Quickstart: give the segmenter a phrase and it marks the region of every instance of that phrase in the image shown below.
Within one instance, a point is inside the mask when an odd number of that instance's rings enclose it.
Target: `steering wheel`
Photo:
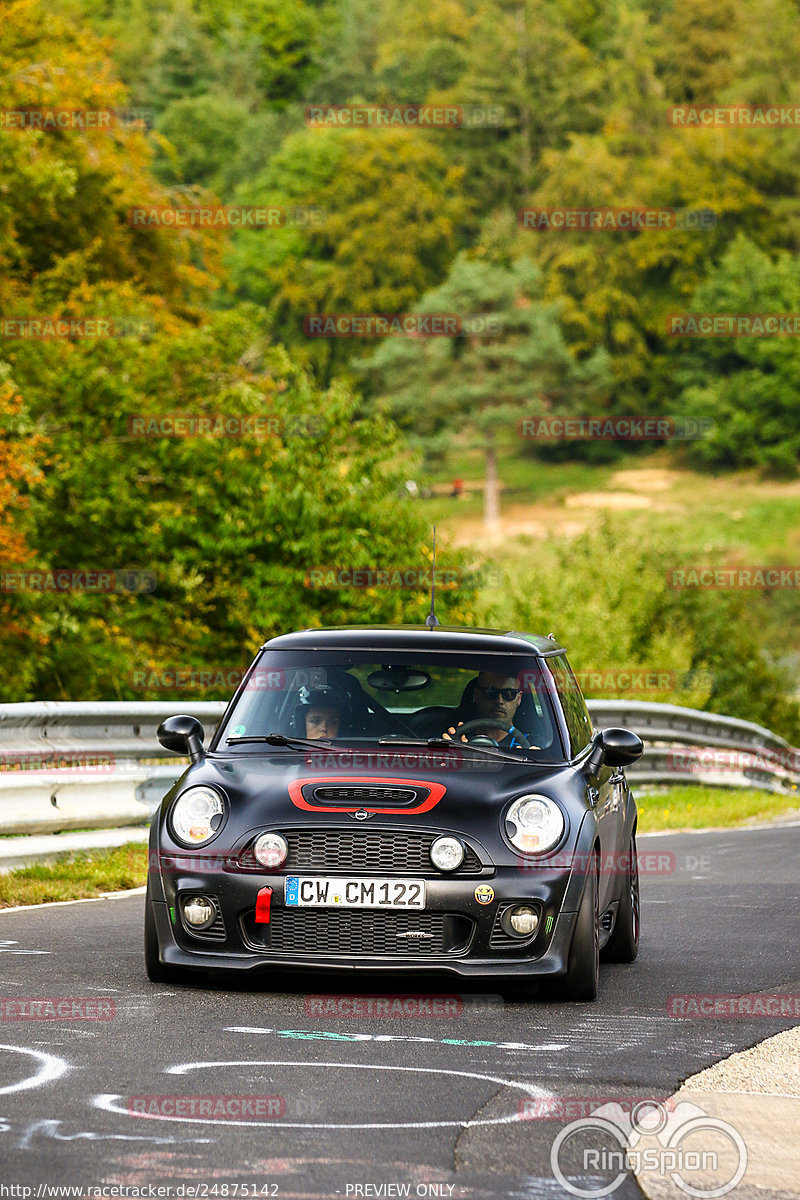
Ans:
[[[472,732],[477,734],[480,729],[493,730],[501,728],[510,733],[514,727],[511,723],[494,718],[486,719],[481,718],[466,722],[456,728],[456,732],[452,739],[455,743],[460,736],[467,736],[467,741],[473,741],[468,735]],[[515,730],[516,737],[519,743],[519,748],[530,749],[530,743],[519,730]],[[487,734],[479,737],[492,745],[499,746],[498,742],[491,738]],[[478,738],[473,739],[477,742]]]

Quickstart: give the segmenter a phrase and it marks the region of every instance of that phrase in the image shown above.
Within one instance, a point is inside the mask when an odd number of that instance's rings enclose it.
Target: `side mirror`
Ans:
[[[204,756],[203,742],[204,738],[204,728],[198,719],[189,715],[176,715],[166,718],[159,726],[157,732],[158,740],[165,749],[181,754],[188,754],[193,763],[200,761]]]
[[[641,758],[644,748],[643,740],[632,731],[622,728],[612,727],[600,731],[596,734],[592,751],[589,760],[589,765],[595,774],[604,764],[610,767],[623,767],[631,764]]]

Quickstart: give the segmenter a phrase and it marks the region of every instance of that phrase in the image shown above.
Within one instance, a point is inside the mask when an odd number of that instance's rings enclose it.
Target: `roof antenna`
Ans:
[[[434,610],[435,600],[435,581],[436,559],[436,527],[433,525],[433,565],[431,595],[431,604],[430,611],[426,618],[425,623],[427,628],[432,629],[440,625]]]

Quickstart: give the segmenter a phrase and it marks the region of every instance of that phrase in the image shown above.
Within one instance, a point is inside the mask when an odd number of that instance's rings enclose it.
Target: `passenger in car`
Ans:
[[[335,739],[345,732],[349,723],[350,701],[346,693],[337,688],[325,685],[313,688],[301,687],[293,719],[294,732],[311,740],[328,740]]]

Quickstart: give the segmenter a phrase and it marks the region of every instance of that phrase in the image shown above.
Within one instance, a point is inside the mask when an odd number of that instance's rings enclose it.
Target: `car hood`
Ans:
[[[223,788],[235,812],[245,810],[251,822],[265,823],[289,818],[339,820],[362,807],[394,822],[424,817],[428,823],[437,824],[463,814],[466,803],[471,813],[491,808],[526,791],[539,790],[566,800],[571,792],[577,793],[575,768],[565,764],[542,764],[492,759],[456,749],[452,752],[377,747],[358,752],[322,751],[214,755],[191,767],[176,785],[177,791],[201,783]],[[416,798],[411,804],[382,803],[356,794],[368,786],[399,787],[407,784],[418,789]],[[351,786],[356,795],[331,803],[321,803],[314,797],[314,787],[329,784]]]

